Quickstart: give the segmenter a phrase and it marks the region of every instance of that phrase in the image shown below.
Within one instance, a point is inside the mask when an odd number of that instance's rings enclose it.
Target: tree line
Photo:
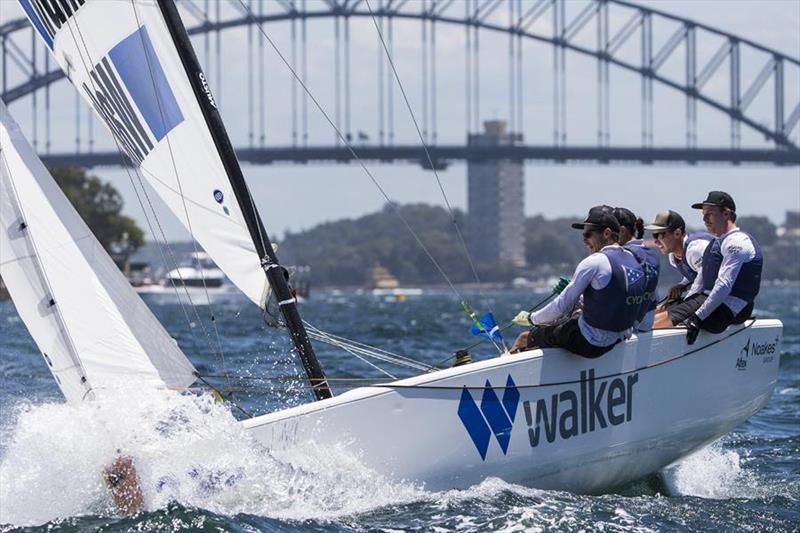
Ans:
[[[526,267],[520,268],[506,262],[487,262],[478,253],[469,258],[465,253],[465,244],[458,234],[466,228],[464,211],[455,210],[453,216],[442,207],[418,203],[402,205],[387,204],[379,211],[356,218],[323,223],[305,231],[287,232],[281,243],[280,256],[285,264],[310,265],[313,283],[317,285],[362,286],[369,283],[371,270],[377,266],[385,268],[403,284],[439,284],[445,282],[440,270],[454,283],[473,283],[478,279],[482,282],[508,282],[518,276],[534,279],[570,274],[575,266],[586,253],[579,233],[569,226],[581,216],[548,219],[541,215],[527,217],[525,225]],[[76,166],[50,167],[51,174],[103,246],[121,265],[144,244],[144,233],[130,217],[122,214],[123,198],[112,185]],[[776,226],[765,216],[740,216],[736,224],[754,235],[764,248],[765,260],[764,279],[800,280],[800,213],[787,220],[784,237],[779,238]]]
[[[402,215],[444,272],[454,283],[470,283],[476,280],[449,213],[442,207],[420,204],[387,206],[381,210],[358,218],[324,223],[305,231],[287,233],[281,245],[281,257],[283,262],[311,265],[313,282],[318,285],[366,285],[370,280],[370,271],[375,265],[384,267],[404,284],[435,284],[445,282],[441,274],[397,214]],[[472,259],[481,282],[508,282],[518,275],[533,279],[570,274],[576,265],[586,254],[579,232],[572,230],[569,225],[582,217],[563,217],[552,219],[537,215],[526,219],[525,241],[527,267],[519,268],[505,262],[485,262],[477,254]],[[740,216],[736,223],[743,229],[752,233],[765,249],[765,279],[800,279],[800,247],[779,240],[776,226],[765,216]],[[465,227],[463,211],[455,210],[455,221],[461,229]]]

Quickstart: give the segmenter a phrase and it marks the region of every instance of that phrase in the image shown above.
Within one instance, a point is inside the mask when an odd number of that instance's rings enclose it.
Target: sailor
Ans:
[[[749,318],[754,306],[754,300],[759,291],[763,264],[762,252],[756,239],[736,226],[736,207],[733,199],[728,193],[721,191],[711,191],[703,202],[693,204],[692,209],[702,209],[704,223],[707,229],[715,238],[706,249],[703,259],[702,276],[702,292],[695,296],[702,301],[699,309],[686,319],[688,344],[693,344],[701,328],[712,333],[720,333],[732,324],[740,324]]]
[[[642,238],[644,234],[644,225],[643,220],[628,209],[621,207],[613,208],[612,213],[620,225],[619,245],[628,250],[636,257],[643,269],[646,277],[645,288],[645,298],[643,299],[636,325],[636,330],[641,332],[650,331],[653,327],[655,311],[657,300],[657,289],[660,270],[660,261],[659,252],[654,248],[646,245]]]
[[[520,311],[514,319],[517,324],[532,327],[517,338],[512,351],[519,351],[536,347],[563,347],[576,354],[590,358],[599,357],[612,349],[616,344],[630,335],[637,319],[645,289],[644,271],[632,253],[618,245],[620,224],[609,211],[607,206],[594,206],[589,212],[584,222],[572,224],[573,228],[583,230],[584,245],[592,253],[579,263],[570,282],[561,294],[544,308],[536,312]],[[582,296],[584,306],[580,312],[572,313]]]
[[[699,308],[702,302],[692,296],[701,292],[702,286],[702,265],[703,255],[708,245],[715,237],[709,233],[700,231],[687,233],[685,222],[680,214],[671,210],[664,210],[657,214],[652,224],[646,225],[644,229],[651,231],[657,247],[662,254],[668,255],[669,262],[682,276],[682,280],[668,290],[666,302],[657,308],[653,328],[668,328],[680,324]]]

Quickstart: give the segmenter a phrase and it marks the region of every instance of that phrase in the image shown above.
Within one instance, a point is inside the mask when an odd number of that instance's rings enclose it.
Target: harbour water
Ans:
[[[502,530],[509,531],[602,530],[606,531],[719,530],[796,531],[800,525],[800,287],[765,287],[758,299],[757,315],[780,318],[785,325],[779,379],[769,405],[729,435],[666,471],[605,495],[589,496],[527,488],[491,478],[469,489],[438,492],[376,476],[343,451],[309,447],[296,450],[295,458],[278,460],[250,440],[235,421],[245,415],[214,402],[209,396],[159,395],[132,390],[112,402],[67,406],[11,302],[0,302],[0,530],[111,531],[143,530],[274,531]],[[246,413],[263,413],[311,400],[282,332],[265,328],[257,309],[243,300],[213,307],[160,304],[151,307],[203,375],[218,386],[233,390],[238,403]],[[456,297],[448,292],[429,291],[401,302],[355,292],[317,291],[301,308],[304,318],[321,329],[433,364],[446,359],[457,349],[475,342]],[[120,449],[135,459],[144,490],[147,511],[133,517],[118,516],[102,482],[102,469]],[[477,291],[464,294],[478,311],[492,309],[501,323],[542,296],[526,291]],[[315,345],[328,376],[381,376],[374,369],[342,351],[319,343]],[[486,344],[473,351],[477,358],[495,356]],[[410,370],[385,367],[396,376],[410,375]]]

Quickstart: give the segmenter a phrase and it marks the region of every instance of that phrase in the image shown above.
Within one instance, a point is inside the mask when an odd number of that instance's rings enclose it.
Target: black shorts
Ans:
[[[720,333],[726,329],[729,325],[736,324],[741,324],[749,319],[755,305],[751,302],[743,308],[741,312],[736,315],[734,315],[731,309],[724,304],[719,305],[701,324],[701,328],[712,333]]]
[[[532,327],[528,336],[527,343],[527,349],[537,348],[562,347],[576,354],[588,358],[597,358],[611,350],[616,343],[606,347],[595,346],[587,341],[580,330],[578,322],[578,314],[571,317],[566,317],[552,324]]]
[[[712,333],[719,333],[723,331],[731,324],[741,324],[749,318],[755,305],[751,302],[736,315],[724,304],[719,305],[701,324],[701,328]],[[691,296],[687,299],[671,306],[667,310],[668,314],[674,326],[681,323],[698,310],[709,296],[703,293],[699,293]]]
[[[668,305],[667,310],[668,315],[673,325],[677,325],[681,323],[698,310],[707,298],[707,295],[703,293],[696,293],[681,301]]]

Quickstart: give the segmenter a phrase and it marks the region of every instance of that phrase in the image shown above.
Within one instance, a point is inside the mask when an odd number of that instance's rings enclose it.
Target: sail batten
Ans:
[[[20,131],[5,107],[0,104],[0,271],[20,316],[30,332],[68,401],[77,402],[90,397],[89,393],[126,386],[185,388],[195,381],[195,369],[136,293],[63,194]]]
[[[48,44],[57,63],[111,132],[120,150],[124,152],[147,182],[225,274],[255,303],[265,310],[270,289],[274,291],[292,340],[318,399],[329,397],[330,391],[305,330],[294,299],[252,198],[212,95],[173,0],[130,0],[126,2],[94,1],[77,4],[64,21],[48,25],[47,15],[33,10],[25,10],[34,26]],[[75,67],[75,57],[82,59],[80,68]]]

